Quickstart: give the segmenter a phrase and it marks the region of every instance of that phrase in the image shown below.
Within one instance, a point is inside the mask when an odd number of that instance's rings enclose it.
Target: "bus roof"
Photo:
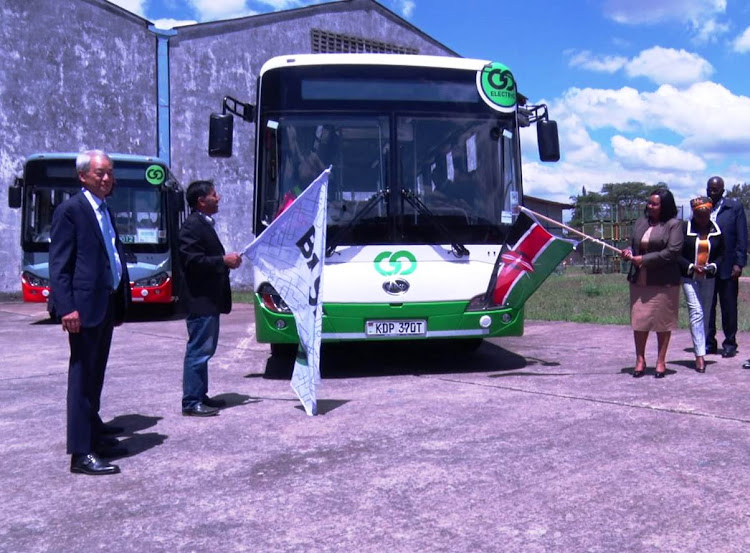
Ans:
[[[121,161],[152,163],[159,163],[167,166],[167,163],[161,158],[154,156],[150,156],[113,153],[107,152],[107,154],[114,162]],[[47,153],[39,153],[30,155],[26,158],[25,163],[33,161],[48,160],[71,160],[74,162],[80,152],[51,152]]]
[[[274,57],[265,62],[260,71],[261,77],[266,71],[283,67],[323,65],[372,65],[460,69],[472,71],[480,71],[489,61],[483,60],[441,56],[386,54],[301,54]]]

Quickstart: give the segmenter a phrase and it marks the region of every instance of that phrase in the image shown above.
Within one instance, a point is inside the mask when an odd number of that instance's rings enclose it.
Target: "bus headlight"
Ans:
[[[488,309],[492,307],[497,307],[492,305],[491,297],[488,298],[486,294],[482,294],[472,298],[467,306],[466,311],[482,311]]]
[[[509,306],[496,304],[493,300],[492,295],[482,294],[472,298],[469,303],[466,309],[467,312],[477,312],[481,311],[507,308]]]
[[[34,274],[27,271],[23,271],[21,277],[28,285],[36,287],[49,287],[49,280],[38,276]]]
[[[161,272],[157,274],[146,278],[145,278],[134,281],[133,285],[137,287],[157,287],[163,285],[169,279],[169,275],[165,272]]]
[[[275,289],[269,283],[264,283],[259,288],[257,292],[264,306],[271,311],[277,313],[290,314],[291,310],[283,300]]]

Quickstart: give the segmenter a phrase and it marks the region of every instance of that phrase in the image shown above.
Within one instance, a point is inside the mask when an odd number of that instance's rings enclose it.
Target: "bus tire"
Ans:
[[[282,343],[270,343],[271,354],[273,357],[286,358],[291,358],[295,357],[298,349],[298,344]]]
[[[454,344],[456,351],[463,353],[472,353],[479,349],[483,342],[483,338],[473,338],[469,339],[464,339],[456,340]]]

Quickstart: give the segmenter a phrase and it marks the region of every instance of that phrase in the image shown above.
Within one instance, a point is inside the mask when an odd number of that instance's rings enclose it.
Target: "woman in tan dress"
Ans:
[[[622,251],[622,259],[632,261],[628,278],[630,284],[631,325],[633,329],[636,354],[636,363],[632,377],[643,377],[646,368],[645,351],[649,332],[656,331],[658,351],[655,378],[664,378],[666,370],[666,355],[672,330],[677,328],[681,274],[679,262],[684,239],[681,221],[676,218],[677,210],[673,195],[668,189],[663,188],[655,191],[649,198],[643,217],[638,219],[634,226],[630,247]]]

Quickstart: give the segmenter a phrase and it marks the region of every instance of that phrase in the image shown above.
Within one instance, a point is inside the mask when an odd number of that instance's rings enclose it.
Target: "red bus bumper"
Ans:
[[[159,303],[163,304],[172,302],[173,298],[173,285],[171,278],[167,278],[165,282],[158,286],[136,286],[131,283],[131,287],[132,293],[131,297],[133,302],[142,303]]]

